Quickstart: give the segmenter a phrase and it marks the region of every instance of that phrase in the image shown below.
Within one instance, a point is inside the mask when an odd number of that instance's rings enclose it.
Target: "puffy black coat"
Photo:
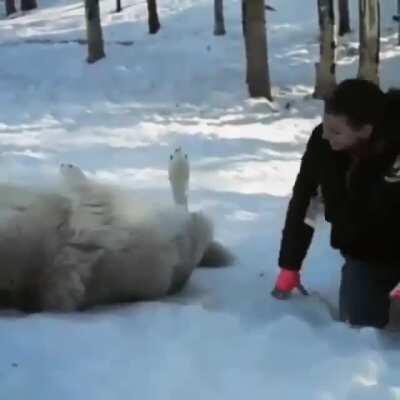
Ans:
[[[396,164],[399,148],[393,144],[385,144],[357,163],[349,154],[332,150],[328,142],[322,138],[322,125],[318,125],[313,131],[304,153],[287,212],[285,225],[283,230],[279,258],[279,266],[294,270],[300,269],[313,236],[313,229],[303,222],[311,199],[319,186],[321,190],[325,209],[325,219],[331,223],[331,245],[341,251],[343,255],[380,265],[389,265],[400,269],[400,172]]]

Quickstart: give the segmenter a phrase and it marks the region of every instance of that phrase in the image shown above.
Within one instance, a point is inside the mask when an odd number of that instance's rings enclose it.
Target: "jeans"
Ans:
[[[352,325],[382,328],[388,323],[389,319],[390,300],[389,293],[400,280],[400,266],[397,268],[374,264],[350,258],[347,258],[342,270],[339,297],[339,304],[340,320],[347,321]]]

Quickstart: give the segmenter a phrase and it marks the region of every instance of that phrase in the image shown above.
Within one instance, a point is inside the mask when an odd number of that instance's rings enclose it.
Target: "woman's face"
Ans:
[[[363,125],[360,129],[356,129],[351,126],[345,116],[325,113],[323,120],[323,139],[327,140],[334,151],[349,151],[357,148],[360,143],[366,140],[368,140],[372,132],[372,126],[369,124]]]

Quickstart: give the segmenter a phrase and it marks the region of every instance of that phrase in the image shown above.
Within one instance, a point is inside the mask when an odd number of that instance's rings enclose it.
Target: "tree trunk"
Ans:
[[[318,0],[318,10],[320,33],[320,61],[315,64],[316,74],[316,82],[315,86],[314,97],[320,99],[324,99],[330,95],[336,86],[335,69],[335,50],[334,25],[335,21],[334,14],[333,0]]]
[[[266,30],[265,23],[265,7],[264,0],[246,0],[246,18],[245,22],[246,30],[245,45],[246,49],[247,69],[247,81],[250,97],[265,97],[272,100],[269,74]]]
[[[21,11],[27,11],[38,8],[37,7],[37,3],[36,0],[21,0]]]
[[[400,46],[400,0],[397,0],[397,10],[398,26],[398,43]]]
[[[246,3],[247,5],[246,0],[241,0],[241,4],[242,18],[242,30],[243,36],[245,39],[246,35],[246,20],[247,18]]]
[[[338,31],[339,36],[342,36],[346,34],[351,32],[350,22],[349,5],[349,0],[338,0],[339,16],[339,33]]]
[[[246,58],[247,57],[248,51],[248,46],[247,29],[246,25],[247,21],[247,13],[246,4],[247,4],[246,0],[241,0],[242,20],[242,32],[244,41]],[[249,80],[249,69],[247,61],[246,63],[246,84],[248,84]]]
[[[157,5],[156,0],[147,0],[148,13],[148,17],[149,33],[152,34],[156,34],[159,30],[161,26],[159,20],[157,10]]]
[[[122,9],[121,0],[116,0],[116,11],[117,13],[122,11]]]
[[[379,0],[359,0],[359,23],[360,29],[359,34],[360,38],[359,57],[359,64],[358,77],[377,83],[379,82],[379,54],[380,46],[379,42],[380,38],[380,9]]]
[[[105,57],[104,46],[102,34],[102,30],[100,16],[99,0],[85,0],[85,15],[87,32],[88,48],[88,54],[87,63],[93,63]]]
[[[225,35],[226,32],[225,27],[224,21],[223,4],[223,0],[214,0],[214,20],[215,18],[214,25],[214,35]]]
[[[16,13],[15,0],[5,0],[6,14],[8,16],[14,13]]]

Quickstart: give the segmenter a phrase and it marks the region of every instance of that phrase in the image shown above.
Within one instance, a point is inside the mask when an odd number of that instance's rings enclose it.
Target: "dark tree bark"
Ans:
[[[147,0],[148,16],[149,33],[152,34],[156,34],[159,30],[161,26],[159,20],[157,9],[157,5],[156,0]]]
[[[116,11],[117,13],[122,11],[122,9],[121,0],[116,0]]]
[[[380,35],[380,5],[379,0],[359,0],[359,34],[360,38],[359,59],[359,64],[358,77],[377,83],[379,82],[379,67]]]
[[[247,0],[241,0],[242,21],[242,32],[244,41],[246,58],[247,57],[248,51],[247,26],[246,28],[247,18]],[[248,78],[249,72],[248,64],[246,61],[246,84],[248,84],[249,80],[249,76]]]
[[[244,37],[246,34],[246,0],[241,0],[241,4],[242,22],[242,31]],[[276,9],[268,5],[265,5],[265,9],[269,11],[276,11]]]
[[[349,0],[338,0],[339,18],[339,33],[338,31],[339,36],[342,36],[346,34],[351,32],[350,20],[349,5]]]
[[[265,23],[265,4],[264,0],[246,0],[245,9],[245,42],[247,66],[247,81],[250,97],[265,97],[272,100],[269,72],[267,45],[267,37]]]
[[[226,32],[225,27],[224,21],[223,4],[223,0],[214,0],[214,35],[225,35]]]
[[[398,21],[397,19],[398,25],[398,43],[400,46],[400,0],[397,0],[397,15]]]
[[[35,0],[21,0],[21,11],[27,11],[38,8],[37,7],[37,1]]]
[[[5,0],[6,15],[8,16],[14,13],[16,13],[15,0]]]
[[[335,50],[334,25],[335,21],[333,0],[318,0],[318,10],[320,33],[320,61],[315,64],[316,76],[316,82],[315,86],[314,97],[320,99],[324,99],[331,94],[336,85],[335,70]]]
[[[104,46],[101,23],[100,15],[99,0],[85,0],[85,15],[87,31],[88,48],[88,52],[87,63],[93,63],[105,57]]]

